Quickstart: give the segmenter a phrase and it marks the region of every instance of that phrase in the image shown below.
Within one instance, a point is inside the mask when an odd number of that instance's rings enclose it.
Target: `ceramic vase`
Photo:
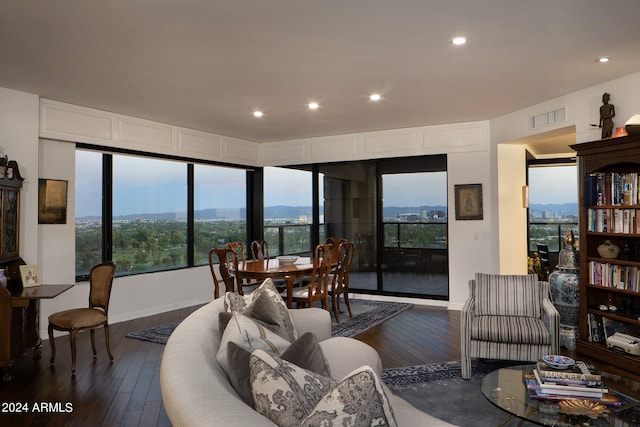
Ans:
[[[7,278],[4,273],[5,271],[4,269],[0,269],[0,284],[4,287],[8,286],[7,285]]]
[[[575,349],[578,334],[579,320],[580,291],[579,282],[579,271],[577,259],[577,254],[573,244],[568,244],[559,254],[559,262],[557,266],[557,270],[551,273],[549,280],[552,296],[554,304],[560,315],[560,338],[561,344],[570,350]]]

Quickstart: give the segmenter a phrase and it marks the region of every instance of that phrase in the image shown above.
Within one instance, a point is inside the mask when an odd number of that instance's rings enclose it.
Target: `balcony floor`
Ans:
[[[444,274],[423,272],[383,272],[383,286],[385,292],[394,293],[398,292],[403,293],[442,297],[448,298],[449,291],[448,275]],[[376,276],[376,272],[359,272],[351,271],[349,276],[350,284],[350,289],[355,291],[360,290],[377,290]]]

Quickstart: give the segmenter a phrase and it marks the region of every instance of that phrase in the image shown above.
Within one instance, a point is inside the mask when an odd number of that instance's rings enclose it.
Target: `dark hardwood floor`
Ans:
[[[110,364],[105,349],[102,331],[97,331],[97,358],[92,357],[88,332],[78,334],[78,357],[76,375],[72,376],[70,370],[70,352],[68,335],[56,338],[57,349],[56,366],[49,367],[50,348],[48,340],[43,342],[39,359],[29,353],[13,365],[13,381],[0,383],[0,426],[169,426],[170,422],[164,411],[159,383],[159,370],[164,345],[124,337],[127,333],[172,321],[181,320],[198,307],[193,307],[111,325],[111,345],[115,360]],[[378,350],[385,368],[399,367],[456,360],[460,360],[460,325],[459,312],[437,307],[416,306],[366,331],[357,337]],[[9,414],[21,408],[28,408],[28,413]],[[33,410],[41,408],[41,403],[50,406],[37,413]]]

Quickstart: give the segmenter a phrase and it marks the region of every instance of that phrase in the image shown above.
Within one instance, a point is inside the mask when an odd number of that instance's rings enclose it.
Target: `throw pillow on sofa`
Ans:
[[[397,425],[390,405],[378,377],[370,367],[364,366],[353,371],[339,382],[304,369],[260,350],[256,350],[251,354],[250,363],[252,392],[255,403],[255,410],[282,427],[327,425],[332,426],[354,425],[361,426],[386,426],[393,427]]]
[[[302,423],[301,427],[328,426],[360,426],[393,427],[397,425],[390,403],[382,387],[380,380],[370,366],[363,366],[351,372],[344,378],[328,393],[322,398]]]
[[[298,427],[321,399],[337,382],[332,378],[317,374],[299,367],[261,350],[257,350],[251,353],[250,360],[251,384],[255,410],[270,419],[280,427]]]
[[[244,296],[229,292],[226,293],[224,299],[225,311],[230,312],[237,312],[249,317],[256,319],[268,325],[271,330],[291,342],[298,338],[286,304],[280,295],[271,279],[266,279],[259,287],[248,295]],[[221,331],[224,324],[220,323]]]
[[[281,358],[298,366],[326,377],[331,377],[331,373],[329,365],[319,344],[316,337],[313,333],[307,332],[295,341],[282,353]],[[229,379],[233,387],[244,402],[253,408],[254,404],[251,388],[250,367],[250,358],[251,352],[241,347],[233,342],[229,342],[227,347],[228,373]]]
[[[217,360],[224,372],[228,375],[227,348],[229,342],[234,342],[241,347],[251,351],[258,349],[263,349],[279,355],[290,346],[290,342],[249,318],[241,314],[233,313],[232,317],[224,331],[216,357]]]

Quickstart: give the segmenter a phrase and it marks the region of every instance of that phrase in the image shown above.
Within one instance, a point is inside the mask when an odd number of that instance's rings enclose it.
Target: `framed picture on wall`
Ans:
[[[483,220],[482,188],[482,184],[466,184],[462,185],[454,185],[455,197],[455,210],[456,220]]]
[[[66,224],[67,216],[67,201],[68,181],[64,180],[39,179],[38,194],[38,224]]]

